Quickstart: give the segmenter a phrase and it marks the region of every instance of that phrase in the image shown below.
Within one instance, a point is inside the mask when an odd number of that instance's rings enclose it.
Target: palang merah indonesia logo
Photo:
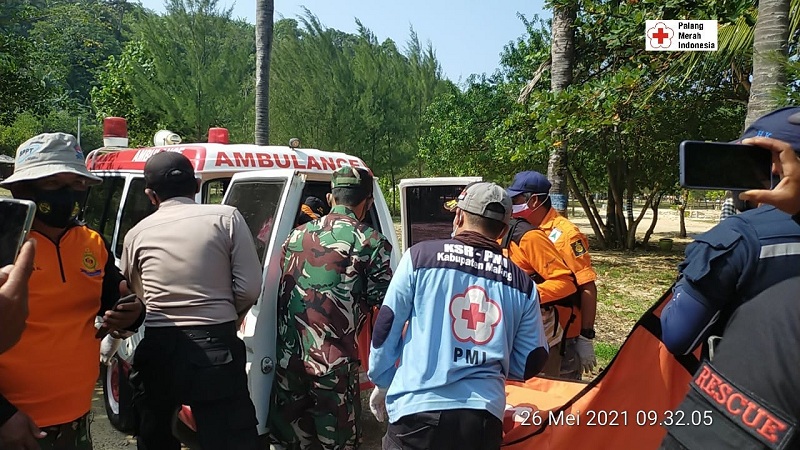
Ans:
[[[717,22],[713,20],[646,20],[646,26],[645,43],[647,51],[717,51]]]

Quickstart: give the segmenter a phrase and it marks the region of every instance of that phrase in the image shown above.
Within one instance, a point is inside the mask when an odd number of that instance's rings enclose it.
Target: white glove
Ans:
[[[575,348],[580,360],[582,371],[588,374],[591,373],[597,364],[595,352],[593,345],[593,340],[587,338],[581,335],[577,337],[576,347]]]
[[[116,353],[122,342],[122,339],[116,339],[110,335],[106,335],[103,339],[101,343],[100,350],[100,362],[105,365],[109,366],[113,357]]]
[[[377,421],[382,423],[387,419],[388,415],[386,408],[386,395],[388,389],[382,388],[376,386],[370,396],[370,409]]]

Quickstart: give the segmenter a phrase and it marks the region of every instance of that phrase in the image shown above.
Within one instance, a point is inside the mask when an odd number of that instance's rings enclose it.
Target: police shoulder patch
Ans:
[[[579,239],[572,243],[571,247],[575,256],[578,257],[583,255],[583,254],[587,253],[587,250],[582,241]]]

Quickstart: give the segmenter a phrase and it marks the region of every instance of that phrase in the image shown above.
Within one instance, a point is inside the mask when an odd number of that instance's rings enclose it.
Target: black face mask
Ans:
[[[76,192],[69,187],[66,186],[56,190],[46,190],[38,189],[35,191],[33,200],[37,206],[36,217],[47,225],[58,228],[66,228],[77,215],[79,211]]]

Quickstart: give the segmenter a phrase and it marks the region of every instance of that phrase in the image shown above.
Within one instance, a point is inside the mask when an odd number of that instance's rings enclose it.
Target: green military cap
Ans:
[[[361,189],[369,193],[373,192],[373,177],[366,169],[360,168],[354,168],[350,166],[342,166],[333,173],[331,181],[331,188],[346,188]]]

